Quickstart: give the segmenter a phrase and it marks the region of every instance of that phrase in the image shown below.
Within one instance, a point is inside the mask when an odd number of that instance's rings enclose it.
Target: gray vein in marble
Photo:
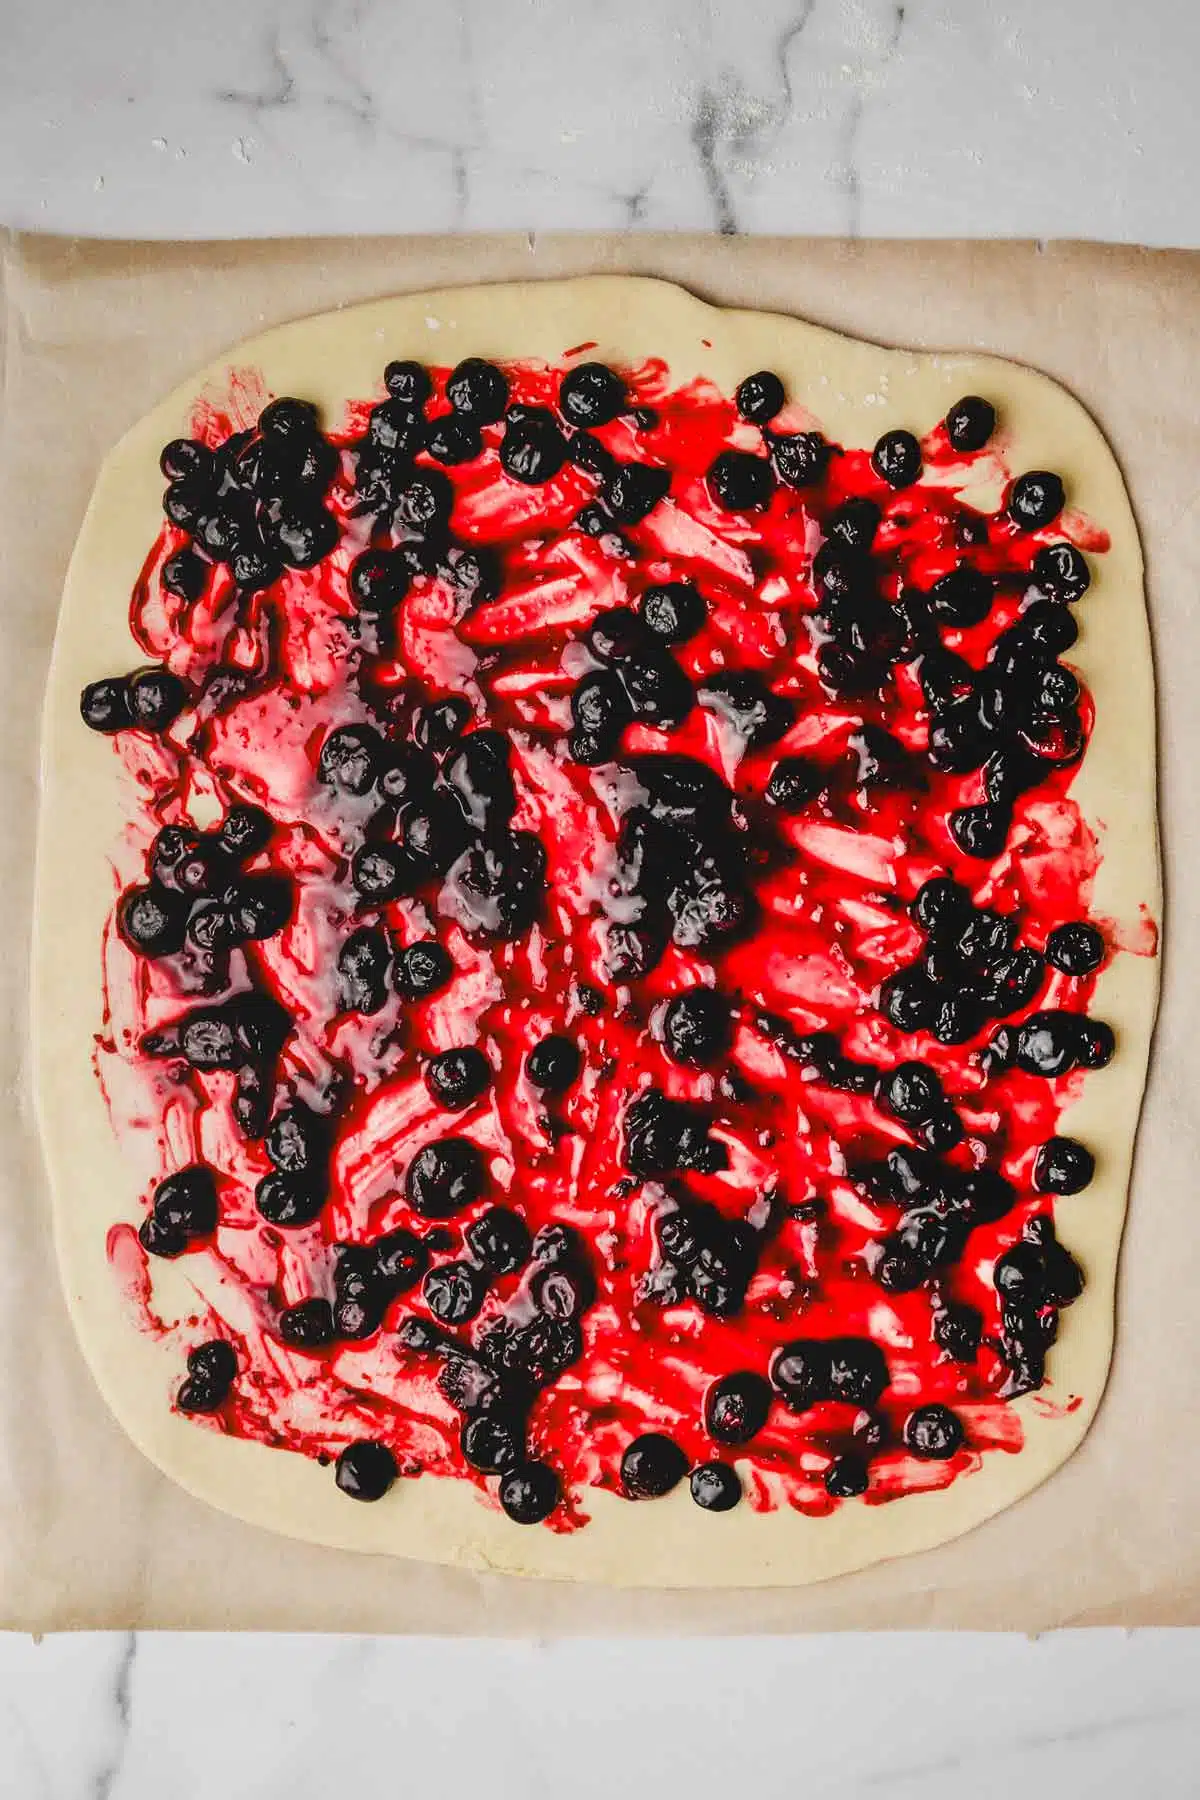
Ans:
[[[721,94],[706,86],[698,94],[692,118],[690,138],[698,157],[705,186],[711,201],[716,228],[722,235],[736,235],[738,228],[728,187],[717,164],[716,149],[719,135],[723,137],[730,99],[728,88]]]
[[[266,35],[267,60],[270,72],[268,79],[256,89],[219,89],[216,98],[222,103],[243,107],[258,115],[291,104],[295,97],[296,80],[283,56],[278,25],[272,25]]]
[[[985,1764],[989,1767],[1025,1755],[1077,1743],[1088,1743],[1148,1727],[1168,1725],[1181,1719],[1193,1720],[1196,1712],[1189,1704],[1119,1714],[1113,1712],[1056,1730],[1017,1735],[1004,1743],[990,1743],[984,1751],[977,1744],[937,1758],[913,1762],[891,1763],[887,1768],[864,1771],[860,1778],[865,1785],[873,1788],[885,1784],[893,1790],[899,1782],[924,1781],[950,1771],[967,1770]]]
[[[867,97],[867,87],[863,71],[859,70],[854,93],[839,133],[839,159],[836,174],[847,202],[846,234],[853,239],[861,236],[862,194],[862,180],[858,156],[858,146]],[[899,49],[905,21],[906,7],[902,0],[893,5],[890,33],[882,48],[874,74],[877,78],[885,71]]]
[[[137,1634],[131,1631],[123,1633],[112,1683],[112,1697],[115,1716],[115,1737],[113,1746],[106,1759],[93,1778],[92,1789],[94,1800],[109,1800],[122,1769],[128,1751],[132,1719],[132,1678],[137,1649]]]

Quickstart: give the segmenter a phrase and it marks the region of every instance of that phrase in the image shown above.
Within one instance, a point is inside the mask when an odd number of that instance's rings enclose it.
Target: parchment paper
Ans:
[[[409,239],[145,246],[15,237],[3,237],[3,387],[0,397],[0,822],[0,985],[4,1119],[0,1152],[0,1626],[32,1630],[138,1626],[533,1634],[967,1626],[1035,1630],[1066,1624],[1200,1623],[1200,1444],[1192,1425],[1200,1346],[1200,1143],[1190,1027],[1192,956],[1200,897],[1200,840],[1187,810],[1200,679],[1200,488],[1195,395],[1200,256],[1085,246],[864,244],[679,237]],[[1064,381],[1099,418],[1126,472],[1144,540],[1160,685],[1163,824],[1169,910],[1163,1001],[1122,1262],[1116,1363],[1097,1425],[1073,1461],[1021,1505],[942,1549],[796,1592],[647,1594],[483,1576],[326,1550],[266,1534],[191,1500],[143,1460],[108,1415],[76,1348],[54,1269],[48,1206],[24,1080],[27,951],[40,698],[66,562],[100,459],[123,430],[187,373],[251,332],[302,314],[378,295],[449,284],[595,271],[660,274],[718,302],[786,311],[885,342],[1010,354]],[[125,605],[126,595],[96,594],[97,606]]]

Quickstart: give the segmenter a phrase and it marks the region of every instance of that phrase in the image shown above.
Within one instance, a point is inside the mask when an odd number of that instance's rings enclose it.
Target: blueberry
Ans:
[[[180,1234],[189,1241],[211,1236],[217,1228],[219,1214],[218,1197],[212,1172],[205,1164],[193,1164],[167,1177],[159,1183],[155,1191],[152,1209],[156,1224],[165,1231]]]
[[[384,382],[390,396],[408,406],[414,408],[422,408],[432,393],[432,384],[426,371],[420,363],[410,360],[396,360],[388,363],[384,371]]]
[[[904,1123],[918,1123],[932,1117],[944,1104],[944,1097],[939,1079],[934,1071],[917,1062],[904,1062],[879,1079],[876,1092],[880,1103]]]
[[[168,443],[160,453],[159,464],[161,472],[171,481],[191,478],[206,479],[211,472],[213,459],[211,450],[204,444],[194,439],[177,439]]]
[[[748,747],[755,748],[775,742],[786,734],[795,719],[795,706],[791,700],[773,692],[764,679],[751,671],[734,671],[709,677],[698,687],[698,697],[704,706],[724,719]]]
[[[594,1287],[586,1271],[559,1266],[537,1269],[531,1285],[531,1295],[540,1312],[559,1321],[567,1321],[580,1317],[594,1295]]]
[[[621,1457],[620,1474],[622,1488],[627,1497],[636,1500],[650,1499],[663,1496],[672,1490],[688,1473],[688,1461],[683,1451],[667,1435],[651,1432],[637,1437],[627,1446]]]
[[[1049,525],[1061,512],[1065,502],[1065,490],[1060,477],[1055,473],[1037,470],[1028,472],[1016,478],[1009,489],[1006,506],[1009,518],[1023,530],[1036,530]]]
[[[773,1358],[770,1371],[771,1382],[790,1411],[802,1413],[821,1401],[831,1397],[831,1361],[828,1345],[821,1341],[797,1341],[782,1346]]]
[[[340,535],[340,527],[332,514],[320,508],[310,512],[284,511],[272,527],[272,535],[282,560],[291,567],[302,570],[313,568],[335,548]]]
[[[399,1475],[395,1458],[385,1445],[373,1440],[358,1440],[347,1445],[337,1457],[335,1472],[336,1485],[342,1492],[359,1501],[368,1502],[379,1501],[389,1490]]]
[[[980,908],[970,910],[957,935],[955,947],[963,961],[973,967],[989,967],[998,960],[1008,956],[1016,940],[1018,921],[1012,916]]]
[[[1062,665],[1055,663],[1042,672],[1034,696],[1034,705],[1039,713],[1050,719],[1063,720],[1073,714],[1078,703],[1081,691],[1078,679],[1071,671]]]
[[[572,1086],[579,1074],[582,1059],[577,1045],[569,1038],[556,1034],[548,1034],[532,1047],[527,1056],[525,1066],[527,1076],[533,1085],[547,1093],[560,1094]]]
[[[260,1215],[271,1224],[284,1228],[301,1228],[310,1224],[319,1216],[326,1199],[324,1188],[307,1175],[275,1171],[262,1178],[255,1189],[255,1203]]]
[[[615,458],[595,436],[584,430],[577,430],[568,441],[567,454],[568,460],[573,466],[594,474],[607,475],[615,466]]]
[[[218,839],[221,848],[240,863],[260,852],[270,840],[275,827],[269,815],[260,808],[249,804],[240,804],[232,807],[219,828]]]
[[[1115,1053],[1116,1043],[1115,1034],[1112,1027],[1104,1021],[1081,1018],[1080,1023],[1077,1059],[1080,1066],[1089,1069],[1097,1069],[1107,1066]]]
[[[607,473],[604,480],[602,496],[605,509],[616,524],[629,526],[642,522],[667,494],[670,486],[670,471],[663,467],[642,463],[615,464]]]
[[[674,581],[647,588],[638,600],[638,614],[654,634],[670,645],[682,643],[695,636],[705,624],[707,613],[705,602],[694,586],[684,581]]]
[[[428,1321],[410,1315],[401,1322],[397,1335],[398,1342],[401,1348],[420,1354],[431,1354],[442,1346],[444,1339],[439,1328]],[[461,1359],[456,1359],[446,1367],[454,1367]]]
[[[414,890],[425,874],[404,851],[394,845],[365,845],[355,854],[351,863],[351,880],[358,893],[369,903],[382,904]]]
[[[961,1422],[949,1408],[939,1403],[919,1407],[909,1414],[903,1428],[904,1444],[921,1460],[947,1460],[954,1456],[965,1440]]]
[[[360,795],[367,793],[374,784],[385,754],[385,745],[379,733],[369,725],[357,724],[335,728],[323,742],[318,761],[318,773],[321,780],[345,793]]]
[[[894,430],[885,434],[877,441],[871,456],[871,464],[877,474],[894,489],[908,488],[918,480],[922,469],[921,449],[917,437],[905,430]]]
[[[624,727],[632,717],[632,709],[625,687],[614,671],[607,669],[593,672],[582,679],[571,695],[571,710],[577,732],[595,740],[606,752],[610,752]]]
[[[625,1162],[631,1173],[640,1178],[660,1176],[681,1168],[713,1173],[727,1165],[728,1156],[724,1146],[709,1138],[706,1118],[699,1109],[670,1099],[653,1089],[647,1089],[628,1103],[624,1117]]]
[[[1045,979],[1045,961],[1029,947],[1021,947],[991,969],[984,985],[983,996],[989,1010],[997,1016],[1003,1017],[1024,1009],[1037,995]]]
[[[454,965],[447,951],[437,941],[425,940],[416,943],[398,952],[392,964],[393,982],[402,997],[409,1000],[421,1000],[440,990],[454,975]]]
[[[747,421],[761,425],[769,423],[782,409],[786,400],[785,389],[778,376],[769,371],[762,370],[745,378],[738,386],[735,397],[738,413]]]
[[[473,715],[470,703],[461,695],[453,695],[420,709],[414,725],[414,736],[419,747],[438,755],[444,754],[455,744],[471,721]]]
[[[552,414],[545,408],[531,407],[523,409],[520,418],[509,415],[499,452],[501,465],[509,476],[522,484],[531,486],[542,485],[556,476],[566,459],[567,449],[566,441]]]
[[[834,1399],[859,1406],[868,1406],[874,1403],[888,1385],[889,1375],[884,1354],[871,1339],[831,1339],[822,1347],[828,1360],[830,1396]]]
[[[213,1339],[193,1349],[187,1356],[189,1376],[181,1386],[177,1396],[177,1403],[181,1411],[192,1414],[216,1412],[226,1399],[238,1372],[237,1356],[233,1346],[226,1339]]]
[[[1090,1183],[1095,1171],[1095,1158],[1086,1147],[1072,1138],[1055,1135],[1041,1145],[1036,1156],[1034,1168],[1034,1187],[1038,1192],[1070,1196],[1080,1191]]]
[[[282,1341],[292,1347],[305,1349],[322,1347],[332,1342],[335,1334],[332,1306],[326,1298],[313,1297],[283,1309],[279,1314],[278,1331]]]
[[[962,1363],[975,1362],[982,1338],[983,1318],[977,1308],[964,1303],[950,1303],[936,1312],[933,1319],[932,1331],[935,1344],[953,1360]]]
[[[473,1104],[486,1090],[492,1079],[492,1070],[487,1058],[478,1048],[468,1046],[445,1051],[431,1058],[424,1071],[426,1085],[433,1099],[448,1110],[461,1111]]]
[[[415,472],[395,491],[395,512],[402,523],[419,532],[424,532],[448,524],[454,501],[454,489],[448,478],[438,470],[422,469]]]
[[[425,447],[434,461],[447,466],[459,466],[475,459],[482,453],[482,438],[479,428],[469,419],[457,413],[452,412],[431,422],[426,434]]]
[[[100,732],[111,733],[130,727],[132,721],[127,680],[123,677],[105,678],[89,684],[82,690],[80,702],[81,716],[90,729]]]
[[[219,1338],[204,1343],[190,1351],[187,1357],[188,1372],[212,1389],[227,1392],[238,1372],[238,1359],[233,1345],[227,1340]]]
[[[467,416],[479,425],[490,424],[502,418],[508,399],[509,388],[506,378],[496,366],[478,358],[468,358],[458,364],[452,371],[446,383],[446,396],[454,410]]]
[[[373,408],[367,423],[367,442],[372,449],[395,461],[416,453],[423,443],[424,423],[420,409],[394,397]]]
[[[403,559],[394,551],[371,549],[358,556],[351,566],[347,582],[348,592],[356,608],[365,613],[379,614],[392,612],[404,598],[410,584],[410,573]]]
[[[771,1399],[771,1387],[764,1378],[752,1372],[738,1372],[718,1379],[706,1392],[704,1407],[705,1427],[709,1435],[721,1443],[730,1445],[748,1443],[766,1425]]]
[[[426,1218],[437,1219],[450,1217],[475,1201],[482,1190],[486,1171],[483,1158],[477,1147],[467,1139],[451,1137],[424,1146],[409,1164],[405,1182],[406,1197],[412,1209]]]
[[[516,1326],[510,1321],[502,1320],[487,1333],[480,1347],[501,1370],[528,1386],[539,1390],[554,1383],[583,1353],[583,1338],[575,1320],[557,1320],[541,1313],[527,1325]]]
[[[951,811],[947,821],[949,832],[959,849],[966,854],[981,860],[992,861],[1003,852],[1007,839],[1012,817],[1010,808],[1001,804],[989,803],[969,806]]]
[[[870,549],[882,517],[879,507],[872,501],[864,497],[855,497],[844,502],[826,517],[823,527],[827,541],[835,540],[854,550],[866,551]]]
[[[174,596],[188,602],[195,602],[204,591],[207,584],[210,565],[191,549],[182,549],[166,560],[162,566],[161,579],[163,587]]]
[[[707,484],[713,499],[720,508],[728,512],[743,512],[761,509],[769,504],[775,483],[770,460],[753,454],[735,450],[727,450],[720,453],[708,471]]]
[[[430,1311],[443,1325],[456,1325],[466,1323],[478,1314],[485,1296],[485,1279],[475,1265],[459,1261],[445,1264],[431,1270],[424,1277],[422,1295]]]
[[[1016,628],[1018,642],[1055,657],[1068,649],[1077,641],[1079,633],[1074,617],[1066,607],[1047,600],[1035,600],[1024,608]]]
[[[991,403],[977,395],[966,395],[954,404],[946,415],[945,424],[950,444],[954,449],[964,453],[972,453],[981,450],[991,436],[996,424],[996,412]]]
[[[867,1464],[862,1456],[854,1452],[847,1452],[835,1458],[824,1471],[823,1482],[827,1492],[833,1498],[851,1498],[863,1494],[869,1486],[869,1473]]]
[[[129,889],[121,898],[117,911],[117,923],[121,936],[134,949],[150,959],[174,954],[182,948],[188,915],[188,903],[179,896],[153,883],[151,885]]]
[[[1081,598],[1091,584],[1090,570],[1085,557],[1076,547],[1065,541],[1041,547],[1034,558],[1032,568],[1033,579],[1039,589],[1056,601],[1072,603]]]
[[[363,927],[351,934],[340,948],[338,955],[338,972],[342,1006],[346,1010],[371,1015],[381,1010],[387,1001],[387,975],[391,959],[390,947],[385,933],[377,927]]]
[[[599,661],[620,667],[647,653],[654,644],[646,625],[638,615],[624,606],[599,613],[592,622],[586,635],[587,647]]]
[[[982,1009],[975,995],[965,989],[940,996],[937,1000],[930,1029],[941,1044],[952,1045],[964,1043],[977,1034],[985,1022]]]
[[[961,1121],[950,1107],[942,1106],[918,1123],[916,1134],[924,1147],[939,1154],[947,1152],[963,1141],[965,1131]]]
[[[1070,976],[1078,978],[1093,973],[1103,962],[1105,951],[1103,935],[1091,924],[1082,921],[1064,923],[1052,929],[1046,941],[1046,958],[1054,968]]]
[[[357,1246],[339,1246],[340,1256],[335,1269],[335,1300],[333,1312],[336,1337],[350,1341],[362,1341],[372,1336],[378,1329],[389,1298],[375,1280],[375,1272],[368,1253]],[[369,1259],[364,1265],[356,1259],[364,1256]]]
[[[1015,1059],[1018,1066],[1028,1073],[1051,1079],[1069,1072],[1075,1065],[1079,1042],[1076,1015],[1064,1012],[1044,1011],[1030,1016],[1018,1029]]]
[[[823,480],[830,458],[831,447],[818,431],[772,436],[769,440],[771,461],[780,481],[792,489],[799,490],[810,488]]]
[[[372,1248],[374,1261],[373,1278],[380,1292],[390,1297],[410,1290],[421,1278],[428,1266],[429,1254],[427,1244],[408,1230],[400,1228],[377,1240]]]
[[[966,628],[979,624],[988,616],[995,595],[995,582],[977,568],[964,563],[934,583],[929,596],[931,608],[938,619],[955,627]]]
[[[930,726],[928,738],[928,760],[936,770],[952,773],[963,773],[980,768],[987,759],[991,747],[986,732],[970,699],[948,705]]]
[[[848,738],[848,748],[857,760],[853,783],[860,789],[907,786],[914,776],[907,750],[895,737],[878,726],[865,723]]]
[[[502,1207],[492,1207],[466,1229],[465,1238],[468,1248],[483,1266],[499,1276],[514,1273],[528,1260],[532,1247],[528,1227],[517,1213]]]
[[[476,1414],[464,1424],[460,1439],[464,1459],[474,1468],[486,1473],[498,1473],[514,1467],[522,1460],[523,1452],[522,1434],[518,1425],[500,1414],[488,1411]]]
[[[173,525],[180,527],[180,531],[199,531],[204,509],[212,503],[212,492],[206,482],[191,475],[186,475],[182,481],[173,481],[162,497],[162,509]]]
[[[695,1466],[690,1477],[690,1490],[693,1501],[703,1509],[718,1512],[731,1511],[742,1499],[742,1483],[734,1467],[716,1460]]]
[[[939,716],[969,700],[973,691],[974,673],[964,659],[940,645],[935,645],[923,651],[916,666],[924,698],[931,711]]]
[[[545,887],[545,851],[535,834],[523,831],[499,831],[489,842],[472,847],[455,867],[454,880],[443,889],[442,905],[449,905],[465,929],[503,940],[513,940],[529,927],[538,915]]]
[[[402,816],[405,852],[427,879],[430,874],[444,874],[459,856],[469,841],[468,821],[464,816],[467,797],[456,782],[454,793],[440,787],[425,796],[413,807],[405,810]],[[470,792],[470,802],[484,818],[486,795],[482,789]],[[466,764],[460,772],[464,786],[469,782],[470,765]],[[500,777],[507,778],[507,769],[502,766],[498,772]],[[452,766],[457,766],[460,758],[454,757]],[[487,733],[490,739],[497,734]]]
[[[558,402],[560,410],[570,424],[581,427],[602,426],[619,416],[627,404],[625,384],[613,370],[598,362],[590,362],[578,366],[567,373],[561,381]]]
[[[245,876],[237,883],[226,890],[221,901],[228,911],[240,940],[261,941],[276,935],[291,919],[294,901],[292,885],[289,879],[281,875],[261,874]]]
[[[902,972],[884,982],[880,990],[879,1010],[898,1030],[908,1033],[931,1028],[937,1015],[939,997],[929,981],[916,969]]]
[[[694,694],[690,683],[667,650],[648,644],[635,656],[622,663],[619,670],[620,680],[635,717],[646,723],[661,727],[670,727],[681,723],[694,708]]]
[[[273,1119],[266,1134],[264,1146],[267,1156],[276,1169],[295,1175],[315,1175],[324,1169],[328,1158],[329,1140],[329,1122],[305,1106],[295,1104],[278,1112]]]
[[[824,785],[824,777],[818,765],[801,756],[789,756],[780,759],[773,768],[765,790],[765,798],[769,804],[788,814],[798,813],[814,799]]]
[[[684,1065],[702,1067],[713,1063],[727,1050],[731,1039],[730,1003],[712,988],[696,987],[676,996],[667,1006],[663,1024],[665,1045],[672,1060]]]
[[[519,1524],[529,1525],[541,1522],[555,1509],[561,1497],[561,1487],[557,1474],[546,1464],[539,1461],[520,1462],[501,1476],[498,1489],[498,1497],[502,1508],[509,1518]]]

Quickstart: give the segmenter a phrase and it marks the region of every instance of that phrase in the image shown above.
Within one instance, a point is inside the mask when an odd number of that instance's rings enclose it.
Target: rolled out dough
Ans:
[[[1010,1505],[1048,1478],[1082,1441],[1102,1397],[1112,1346],[1116,1266],[1157,992],[1157,959],[1121,953],[1101,975],[1095,1007],[1117,1030],[1119,1052],[1110,1067],[1090,1077],[1066,1127],[1096,1150],[1098,1173],[1090,1188],[1056,1206],[1063,1237],[1088,1272],[1084,1295],[1064,1314],[1046,1391],[1017,1401],[1027,1441],[1018,1455],[994,1454],[950,1487],[877,1507],[844,1504],[829,1519],[743,1508],[719,1517],[701,1512],[682,1487],[654,1505],[631,1505],[601,1491],[588,1494],[589,1526],[566,1536],[515,1527],[464,1483],[427,1477],[399,1483],[378,1506],[350,1505],[323,1468],[294,1455],[198,1428],[169,1409],[170,1366],[159,1347],[134,1329],[105,1254],[106,1231],[118,1219],[136,1220],[137,1185],[112,1130],[91,1062],[101,1012],[100,942],[115,894],[111,857],[124,820],[120,764],[80,728],[77,695],[87,680],[133,661],[127,602],[160,513],[159,448],[184,431],[199,391],[224,386],[229,363],[258,368],[269,391],[304,395],[336,419],[346,400],[371,394],[391,357],[450,363],[466,355],[559,360],[568,346],[595,341],[595,356],[623,364],[660,356],[677,384],[704,375],[729,393],[748,369],[771,367],[834,440],[867,445],[892,426],[925,431],[962,392],[985,393],[1002,411],[1005,455],[1013,469],[1047,467],[1063,473],[1073,504],[1110,533],[1111,551],[1093,561],[1093,584],[1078,612],[1081,635],[1070,656],[1095,698],[1095,731],[1072,793],[1101,842],[1093,910],[1131,928],[1159,916],[1153,680],[1137,531],[1119,467],[1084,408],[1052,381],[1010,361],[887,350],[785,317],[711,308],[665,282],[606,277],[439,292],[357,306],[268,331],[188,381],[129,432],[104,463],[68,573],[45,714],[35,933],[34,1024],[38,1107],[52,1185],[60,1268],[81,1345],[107,1402],[134,1442],[166,1475],[211,1504],[264,1527],[318,1543],[532,1575],[650,1586],[764,1586],[808,1583],[947,1541]]]

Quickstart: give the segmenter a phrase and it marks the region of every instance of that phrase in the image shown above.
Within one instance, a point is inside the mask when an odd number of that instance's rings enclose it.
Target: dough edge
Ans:
[[[425,1475],[372,1506],[352,1505],[315,1462],[201,1428],[169,1411],[166,1358],[131,1322],[104,1248],[108,1227],[134,1215],[132,1185],[91,1065],[98,1015],[100,934],[115,894],[109,855],[124,816],[119,761],[98,748],[78,722],[78,690],[99,673],[131,664],[127,605],[161,507],[160,447],[185,429],[192,404],[204,387],[224,388],[230,365],[257,367],[273,393],[300,393],[337,418],[346,399],[375,392],[390,357],[452,363],[464,355],[558,360],[572,345],[623,364],[661,356],[674,384],[707,375],[728,393],[752,368],[771,367],[832,438],[865,445],[895,425],[925,432],[963,392],[985,393],[1001,412],[1001,445],[1012,468],[1053,467],[1065,476],[1070,502],[1111,533],[1111,551],[1092,561],[1093,585],[1076,611],[1081,637],[1069,656],[1096,700],[1094,736],[1072,792],[1102,845],[1092,910],[1127,927],[1160,915],[1153,675],[1138,534],[1123,479],[1107,442],[1080,403],[1051,379],[1005,359],[888,350],[788,316],[712,307],[666,281],[604,276],[448,290],[376,301],[293,322],[240,344],[183,385],[132,428],[104,462],[68,571],[46,698],[34,922],[33,1023],[35,1098],[53,1197],[55,1241],[69,1308],[85,1358],[111,1410],[142,1453],[195,1497],[256,1525],[320,1544],[516,1574],[649,1587],[796,1587],[948,1542],[1021,1499],[1063,1464],[1086,1435],[1102,1396],[1111,1356],[1117,1261],[1158,989],[1158,957],[1122,953],[1101,975],[1094,1005],[1119,1035],[1115,1062],[1090,1076],[1065,1125],[1096,1151],[1098,1170],[1089,1189],[1056,1205],[1062,1238],[1086,1269],[1085,1292],[1063,1317],[1047,1389],[1016,1402],[1027,1440],[1019,1456],[995,1450],[948,1488],[870,1507],[854,1501],[819,1519],[785,1510],[708,1515],[692,1503],[685,1485],[651,1506],[588,1489],[586,1529],[562,1535],[515,1526],[465,1482]]]

